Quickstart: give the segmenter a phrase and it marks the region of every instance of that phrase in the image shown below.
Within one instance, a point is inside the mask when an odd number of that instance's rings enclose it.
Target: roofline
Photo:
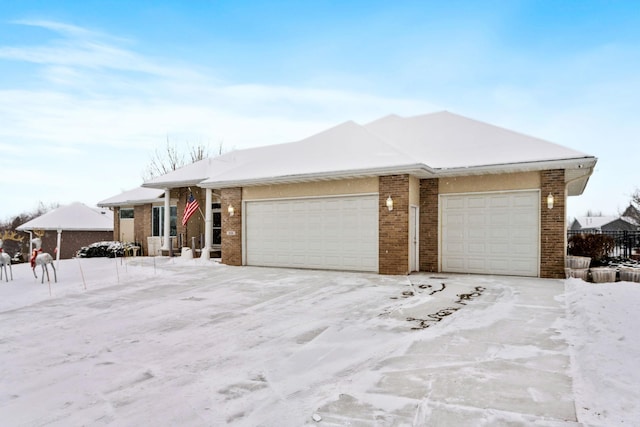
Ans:
[[[306,182],[320,180],[329,180],[386,175],[405,174],[414,174],[428,176],[433,175],[434,171],[430,168],[422,164],[412,164],[410,165],[405,165],[377,168],[357,169],[338,171],[303,174],[298,174],[241,180],[219,181],[202,182],[198,185],[202,188],[228,188],[242,186],[249,186],[279,184]]]
[[[518,172],[537,171],[541,170],[583,168],[587,170],[595,166],[597,159],[592,156],[587,156],[580,158],[575,158],[539,161],[515,163],[511,163],[465,167],[446,168],[436,169],[437,176],[454,176],[480,174],[490,174],[510,172]]]
[[[411,174],[423,178],[434,178],[454,176],[476,175],[536,171],[555,169],[585,169],[585,175],[579,178],[588,180],[597,159],[591,155],[582,158],[516,163],[435,169],[421,163],[380,168],[358,169],[338,171],[280,176],[239,180],[202,181],[197,185],[202,188],[224,188],[293,183],[321,180],[327,180],[400,174]]]
[[[167,190],[165,189],[179,188],[193,185],[194,186],[199,186],[200,183],[208,178],[201,178],[196,180],[171,181],[166,181],[168,182],[153,184],[155,183],[143,183],[140,187],[160,189]]]
[[[113,227],[109,228],[79,228],[57,227],[34,227],[30,226],[26,227],[19,226],[15,228],[17,231],[26,232],[37,230],[52,231],[56,231],[60,228],[62,232],[67,231],[88,231],[109,232],[113,232]]]
[[[150,199],[146,199],[126,200],[120,202],[98,203],[97,206],[102,207],[112,207],[133,206],[142,205],[151,203],[155,203],[163,200],[163,195],[158,197]]]

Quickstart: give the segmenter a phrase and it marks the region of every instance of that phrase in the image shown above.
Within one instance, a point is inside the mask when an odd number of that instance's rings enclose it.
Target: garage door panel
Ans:
[[[471,254],[484,254],[486,251],[486,246],[483,242],[479,243],[475,243],[471,242],[468,246],[469,252]]]
[[[491,240],[504,240],[509,238],[509,232],[504,228],[494,228],[490,230],[489,231],[489,236]]]
[[[505,196],[495,196],[488,198],[488,205],[493,209],[499,209],[501,210],[509,206],[510,201],[509,197]]]
[[[442,195],[440,200],[441,210],[441,267],[443,271],[492,274],[507,274],[531,276],[537,276],[539,263],[539,191],[523,191],[517,192],[473,194],[459,195]]]
[[[514,207],[523,207],[529,209],[538,209],[538,199],[536,198],[529,197],[529,195],[524,194],[522,195],[516,195],[512,198]]]
[[[483,226],[487,220],[488,219],[485,213],[483,212],[470,212],[467,219],[467,223],[470,224],[477,226]]]
[[[470,230],[469,228],[465,234],[464,232],[460,235],[463,237],[467,237],[470,241],[474,241],[479,240],[484,241],[486,237],[487,231],[485,228],[481,227],[472,227]]]
[[[510,222],[510,216],[505,213],[494,213],[492,212],[489,218],[489,221],[490,225],[495,226],[508,226]]]
[[[485,207],[487,202],[486,198],[482,197],[469,197],[467,204],[467,207],[470,208],[474,209],[479,208],[483,208]]]
[[[508,254],[509,252],[512,248],[508,243],[507,241],[500,241],[498,242],[491,242],[486,245],[489,253],[492,255],[501,255]]]
[[[378,272],[378,195],[368,195],[267,201],[247,201],[245,207],[245,260],[248,265],[254,265],[368,271]],[[264,230],[266,224],[269,231]]]
[[[470,272],[474,272],[478,273],[485,270],[486,268],[486,259],[484,258],[477,258],[472,257],[468,258],[468,264],[470,271]]]

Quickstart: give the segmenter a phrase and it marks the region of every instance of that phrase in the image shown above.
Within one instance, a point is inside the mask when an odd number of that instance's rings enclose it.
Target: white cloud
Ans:
[[[433,105],[409,99],[384,97],[348,91],[303,88],[258,84],[225,84],[205,74],[173,66],[155,65],[172,62],[147,59],[132,51],[106,43],[103,35],[81,28],[53,22],[32,21],[28,24],[53,29],[67,38],[50,44],[28,47],[0,47],[0,58],[10,61],[27,62],[39,68],[42,79],[33,89],[22,87],[0,90],[0,145],[15,147],[9,154],[15,166],[11,171],[15,190],[21,194],[13,200],[40,200],[46,203],[81,201],[90,204],[117,193],[122,188],[132,188],[141,183],[141,174],[150,156],[156,147],[163,147],[167,138],[176,138],[181,142],[210,141],[215,148],[222,141],[226,149],[237,148],[298,140],[349,119],[366,122],[390,113],[415,114],[433,110]],[[1,205],[0,217],[18,213],[25,207]],[[114,151],[121,153],[117,158],[112,155]],[[104,39],[95,43],[94,38]]]
[[[0,87],[0,147],[8,147],[7,156],[22,169],[50,170],[51,157],[76,158],[91,152],[82,162],[94,162],[107,168],[124,170],[112,183],[77,180],[78,168],[56,171],[69,190],[92,195],[91,186],[100,187],[101,196],[83,201],[91,203],[109,196],[109,184],[114,192],[139,185],[142,170],[155,147],[163,147],[167,138],[183,142],[205,141],[216,147],[221,140],[227,149],[298,140],[349,119],[363,123],[391,113],[412,115],[445,109],[549,140],[601,158],[598,167],[583,197],[569,199],[570,215],[577,215],[588,209],[610,212],[626,202],[629,193],[640,183],[634,159],[640,156],[636,135],[640,134],[640,123],[636,120],[640,83],[637,72],[639,57],[629,45],[613,44],[586,47],[580,51],[547,58],[527,52],[502,52],[481,32],[471,32],[410,52],[400,50],[393,53],[394,67],[382,66],[382,73],[361,76],[327,69],[329,77],[315,87],[267,84],[257,75],[254,81],[240,82],[221,81],[214,72],[195,63],[182,65],[170,58],[154,58],[139,53],[134,41],[67,24],[49,21],[18,21],[22,24],[53,30],[57,38],[34,46],[0,46],[0,59],[36,69],[39,80],[8,89]],[[340,85],[325,85],[333,74],[348,82],[370,78],[369,82],[348,87],[369,87],[366,91],[334,89]],[[34,198],[49,201],[52,191],[39,196],[36,184],[30,191]],[[13,207],[1,205],[0,216],[16,213]],[[117,161],[105,152],[121,152]]]

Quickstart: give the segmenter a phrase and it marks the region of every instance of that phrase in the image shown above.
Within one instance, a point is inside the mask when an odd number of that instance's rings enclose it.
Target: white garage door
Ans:
[[[441,241],[441,253],[442,271],[453,272],[529,276],[539,276],[539,191],[519,191],[515,192],[451,195],[442,195],[440,199],[442,228]]]
[[[363,271],[378,272],[378,195],[373,195],[359,196],[311,198],[264,201],[248,201],[245,205],[245,261],[247,265]]]

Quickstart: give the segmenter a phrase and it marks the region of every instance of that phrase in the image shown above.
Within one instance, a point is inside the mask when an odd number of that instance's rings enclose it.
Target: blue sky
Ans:
[[[39,202],[67,204],[77,200],[89,205],[141,184],[144,170],[155,150],[163,150],[168,140],[177,145],[200,144],[231,149],[298,140],[349,119],[364,123],[388,114],[413,115],[446,110],[555,142],[600,158],[585,194],[569,199],[568,216],[581,216],[589,210],[615,215],[626,207],[634,190],[640,186],[640,119],[640,3],[633,1],[319,1],[303,2],[185,1],[0,1],[0,163],[4,200],[0,207],[0,220],[36,208]]]

